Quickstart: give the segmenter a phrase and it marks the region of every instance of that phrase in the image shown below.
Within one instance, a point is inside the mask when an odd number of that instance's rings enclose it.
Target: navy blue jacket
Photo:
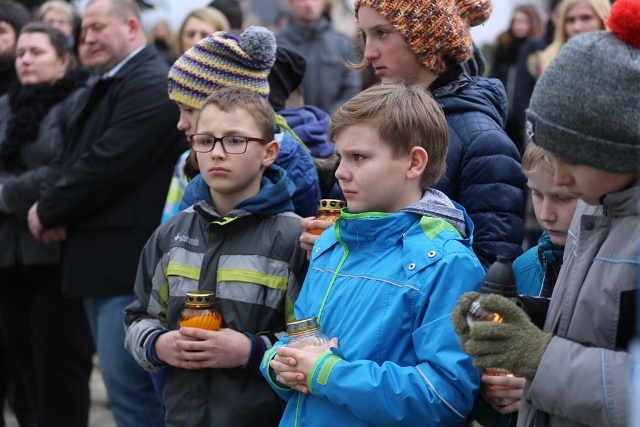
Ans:
[[[454,66],[429,86],[434,97],[445,113],[449,132],[449,147],[446,173],[434,187],[463,206],[474,223],[473,250],[485,268],[495,261],[497,254],[514,259],[522,253],[524,188],[527,181],[521,169],[520,156],[516,147],[503,130],[507,115],[507,103],[503,85],[496,79],[470,77],[462,72],[461,66]]]

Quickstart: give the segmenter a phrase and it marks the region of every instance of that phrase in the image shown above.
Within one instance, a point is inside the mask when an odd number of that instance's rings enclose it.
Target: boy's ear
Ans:
[[[407,171],[407,179],[420,179],[422,176],[427,166],[428,162],[428,153],[423,147],[415,146],[410,149],[410,163],[409,168]]]
[[[265,149],[266,147],[265,156],[261,164],[265,167],[267,167],[274,163],[275,160],[278,155],[280,147],[279,143],[275,139],[266,144]]]

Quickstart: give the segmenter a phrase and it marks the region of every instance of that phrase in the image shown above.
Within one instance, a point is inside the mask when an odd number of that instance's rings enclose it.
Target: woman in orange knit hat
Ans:
[[[362,69],[371,64],[382,84],[401,81],[422,86],[431,93],[445,113],[449,132],[449,149],[446,173],[434,187],[465,207],[474,224],[473,250],[486,269],[500,255],[514,259],[522,253],[524,188],[526,180],[521,170],[519,151],[503,130],[507,116],[507,101],[504,88],[500,80],[469,76],[463,70],[462,64],[471,58],[473,51],[469,28],[487,21],[492,9],[491,0],[356,0],[354,4],[363,59],[355,68]],[[304,218],[301,222],[302,228],[326,228],[332,224]],[[304,249],[310,250],[317,236],[305,232],[301,238]]]

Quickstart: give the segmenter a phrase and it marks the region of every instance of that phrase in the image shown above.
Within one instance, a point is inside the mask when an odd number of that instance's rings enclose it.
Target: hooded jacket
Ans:
[[[524,190],[526,179],[521,169],[520,156],[516,147],[503,130],[507,114],[506,96],[502,84],[496,79],[470,77],[461,70],[460,66],[454,66],[430,85],[433,96],[445,113],[449,132],[449,144],[446,173],[434,187],[464,207],[474,224],[473,249],[485,268],[492,264],[498,254],[514,259],[522,254]]]
[[[185,292],[198,289],[214,290],[217,306],[223,317],[223,327],[245,333],[251,340],[253,352],[244,368],[187,370],[172,367],[167,377],[163,395],[166,426],[226,425],[231,426],[276,426],[282,414],[283,403],[256,370],[264,352],[284,334],[286,322],[293,318],[293,302],[297,296],[306,271],[306,253],[299,246],[299,217],[291,212],[293,207],[290,197],[293,187],[281,167],[271,166],[265,170],[259,193],[239,204],[222,218],[212,204],[206,184],[194,186],[195,195],[200,201],[194,206],[172,217],[157,229],[143,250],[134,289],[136,300],[125,311],[126,347],[142,367],[152,372],[167,366],[155,355],[154,343],[157,336],[165,331],[178,329],[180,312],[184,309]]]
[[[639,259],[637,231],[640,220],[640,180],[627,190],[606,195],[599,206],[589,206],[582,201],[578,202],[565,247],[564,263],[554,290],[544,328],[555,335],[543,355],[535,376],[525,387],[518,417],[518,426],[554,427],[601,426],[628,427],[630,357],[628,347],[634,328]]]
[[[281,110],[277,113],[285,118],[287,123],[295,133],[304,143],[310,151],[312,157],[327,158],[334,152],[334,144],[329,141],[328,132],[330,118],[328,114],[322,110],[311,105],[305,105],[301,107]]]
[[[479,385],[479,370],[472,366],[471,359],[460,348],[449,315],[461,294],[478,288],[485,273],[470,247],[473,225],[461,208],[437,190],[428,190],[420,201],[396,213],[369,213],[353,214],[343,211],[333,228],[326,230],[316,242],[312,251],[310,268],[295,307],[296,319],[318,316],[321,328],[327,336],[339,338],[339,348],[323,353],[308,377],[309,394],[301,394],[278,384],[268,366],[277,346],[287,343],[284,339],[266,353],[260,368],[274,389],[288,401],[280,426],[325,426],[328,420],[335,426],[426,426],[431,425],[464,426]]]

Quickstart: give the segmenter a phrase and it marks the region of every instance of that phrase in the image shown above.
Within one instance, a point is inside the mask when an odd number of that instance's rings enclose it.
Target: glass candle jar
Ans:
[[[475,300],[472,304],[467,317],[467,323],[471,328],[475,322],[482,321],[488,321],[496,323],[502,323],[504,319],[497,313],[484,310],[480,304],[479,300]],[[493,368],[483,369],[483,374],[487,376],[495,376],[514,377],[513,374],[505,370]],[[504,390],[512,388],[510,387],[487,384],[481,384],[487,390]],[[505,406],[515,402],[518,399],[507,398],[503,398],[496,404],[500,406]]]
[[[509,258],[499,255],[489,268],[486,273],[482,284],[479,290],[479,294],[497,294],[513,300],[518,296],[516,283],[511,261]],[[500,323],[504,320],[498,313],[488,312],[481,307],[480,303],[477,299],[471,306],[467,318],[467,322],[471,328],[474,321],[491,321],[496,323]]]
[[[505,257],[498,255],[496,261],[491,265],[486,274],[482,284],[479,290],[480,294],[497,294],[513,300],[518,296],[511,260]],[[481,305],[479,299],[472,303],[467,316],[467,322],[470,328],[475,322],[486,321],[497,323],[502,323],[505,319],[498,313],[485,310]],[[502,369],[492,368],[487,368],[483,370],[483,374],[489,376],[514,377],[514,375],[508,371]],[[506,390],[511,388],[506,386],[483,384],[482,386],[487,390]],[[517,401],[517,399],[507,398],[503,398],[496,404],[500,406],[505,406]]]
[[[497,313],[493,312],[489,312],[483,309],[478,299],[473,302],[467,315],[467,323],[471,328],[475,321],[489,321],[497,323],[503,323],[503,318]]]
[[[316,215],[314,219],[326,221],[335,222],[340,215],[342,208],[346,207],[346,202],[341,200],[333,199],[321,199],[318,203],[317,211]],[[308,231],[313,234],[317,235],[321,234],[325,230],[321,229],[309,229]]]
[[[220,313],[214,306],[215,300],[213,291],[195,290],[186,292],[185,301],[185,308],[182,312],[180,318],[180,327],[192,327],[215,331],[219,330],[222,322],[222,317]]]
[[[290,339],[287,345],[289,347],[312,352],[320,353],[328,349],[330,340],[321,330],[318,322],[317,317],[312,317],[287,323],[287,331]]]

